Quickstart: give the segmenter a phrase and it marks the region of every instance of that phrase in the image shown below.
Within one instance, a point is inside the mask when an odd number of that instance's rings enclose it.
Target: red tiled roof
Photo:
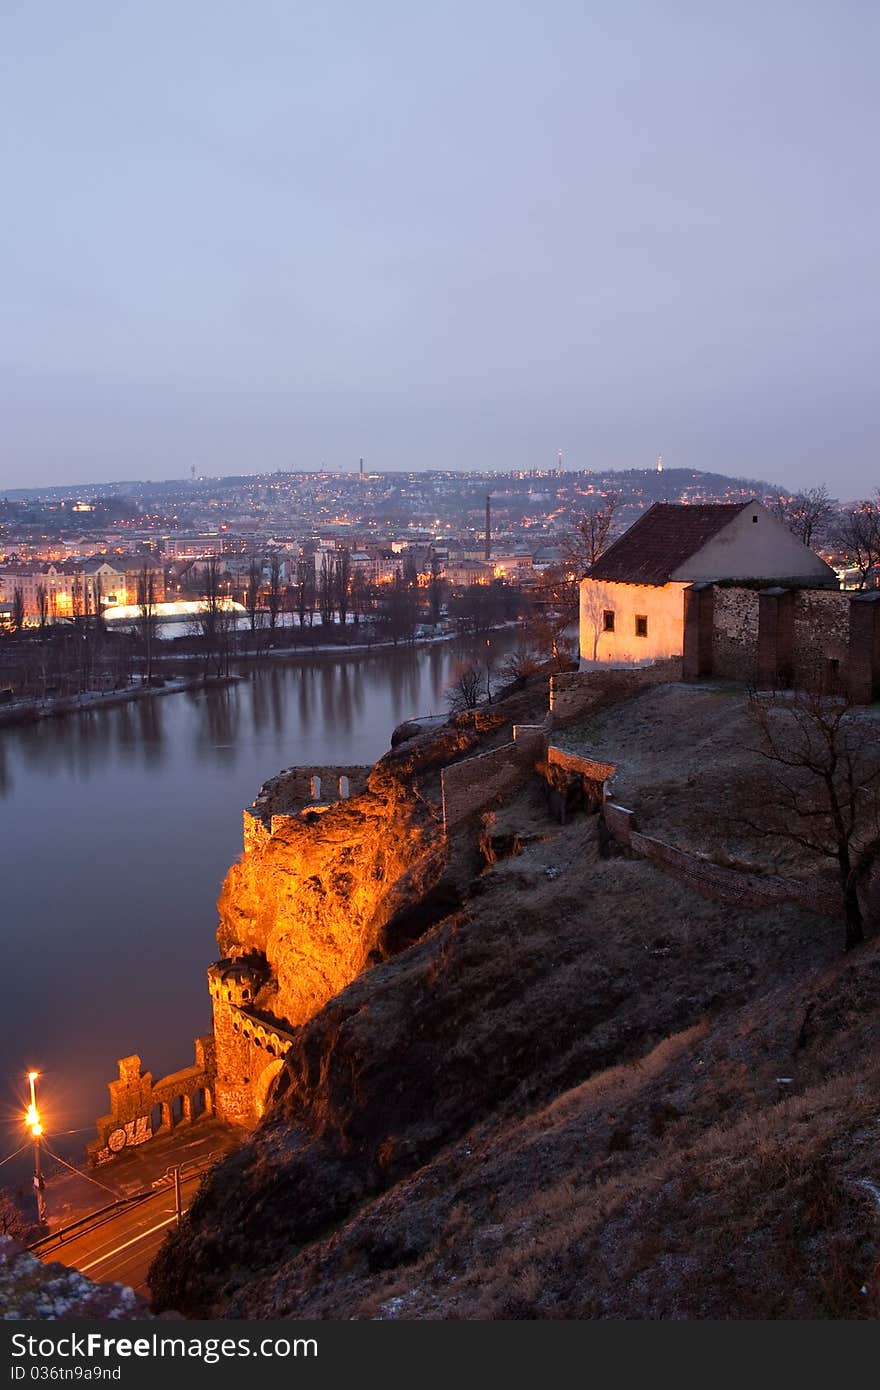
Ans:
[[[643,584],[666,584],[673,572],[743,511],[747,503],[721,504],[678,504],[656,503],[632,525],[596,562],[587,572],[587,577],[602,580]]]

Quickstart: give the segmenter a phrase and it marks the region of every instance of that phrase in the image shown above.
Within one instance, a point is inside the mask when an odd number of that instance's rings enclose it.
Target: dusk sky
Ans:
[[[666,465],[712,469],[804,487],[824,481],[841,500],[867,494],[879,483],[877,76],[880,9],[875,2],[784,0],[731,4],[646,0],[461,0],[277,0],[139,0],[5,0],[0,43],[2,122],[0,486],[215,474],[315,467],[429,468],[553,467],[560,449],[569,467],[651,467],[662,450]]]

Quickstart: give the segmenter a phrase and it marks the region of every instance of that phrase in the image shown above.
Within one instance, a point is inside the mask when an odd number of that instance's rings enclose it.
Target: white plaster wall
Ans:
[[[626,584],[585,578],[580,585],[580,657],[582,662],[610,662],[633,664],[681,655],[683,649],[684,599],[685,582],[674,582],[661,586]],[[637,614],[648,618],[648,637],[642,638],[635,636],[635,621]],[[606,610],[615,612],[615,631],[609,634],[603,630],[603,615]]]

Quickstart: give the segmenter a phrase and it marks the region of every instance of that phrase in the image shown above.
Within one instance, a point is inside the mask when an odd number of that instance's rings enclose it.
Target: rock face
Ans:
[[[9,1236],[0,1236],[0,1315],[5,1320],[89,1318],[142,1319],[150,1316],[145,1302],[129,1287],[118,1284],[95,1284],[76,1270],[57,1263],[44,1264]]]
[[[436,824],[396,777],[374,773],[367,794],[284,821],[259,851],[245,856],[229,870],[219,901],[220,921],[217,940],[223,956],[256,955],[264,957],[271,975],[254,1003],[290,1026],[300,1025],[361,972],[375,946],[381,929],[408,892],[418,895],[435,873],[439,863]]]
[[[260,1118],[295,1032],[371,964],[400,949],[432,924],[452,900],[440,882],[448,858],[439,808],[439,768],[470,751],[504,724],[504,716],[494,716],[485,729],[474,719],[413,738],[374,766],[360,795],[326,804],[310,804],[286,811],[281,806],[282,788],[274,787],[271,814],[259,814],[256,830],[246,822],[245,852],[228,873],[219,900],[218,942],[222,959],[209,970],[216,1051],[215,1106],[221,1118],[250,1127]],[[421,928],[412,905],[427,903]]]

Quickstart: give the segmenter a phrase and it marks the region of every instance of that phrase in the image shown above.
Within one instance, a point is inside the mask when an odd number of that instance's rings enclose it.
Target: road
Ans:
[[[148,1298],[147,1270],[166,1234],[173,1226],[176,1218],[174,1188],[170,1186],[161,1190],[60,1243],[38,1253],[46,1263],[57,1262],[75,1268],[95,1282],[119,1282],[130,1286]],[[185,1210],[196,1193],[199,1175],[193,1175],[181,1181],[182,1204]]]

